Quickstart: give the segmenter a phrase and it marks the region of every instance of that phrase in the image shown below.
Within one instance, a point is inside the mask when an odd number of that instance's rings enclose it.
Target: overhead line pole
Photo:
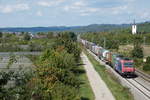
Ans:
[[[144,45],[146,45],[146,37],[144,37]]]

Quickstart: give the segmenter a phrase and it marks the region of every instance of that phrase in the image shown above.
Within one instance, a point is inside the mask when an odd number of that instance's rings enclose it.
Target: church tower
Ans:
[[[134,22],[132,26],[132,34],[137,34],[137,25],[135,23],[135,19]]]

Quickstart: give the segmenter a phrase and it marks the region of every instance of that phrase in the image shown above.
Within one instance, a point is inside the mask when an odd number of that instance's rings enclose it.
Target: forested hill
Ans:
[[[77,32],[100,32],[113,30],[117,29],[126,28],[130,26],[129,24],[91,24],[91,25],[80,27],[76,29],[72,29],[72,31]]]
[[[66,31],[81,32],[98,32],[107,31],[115,29],[125,28],[131,26],[128,24],[119,24],[121,25],[113,24],[90,24],[92,25],[84,26],[77,26],[67,27],[63,26],[57,27],[30,27],[22,28],[18,27],[14,28],[0,28],[0,31],[5,32],[35,32],[33,33],[40,32],[46,32],[51,31],[55,32],[59,31],[57,32],[62,31]]]
[[[69,27],[64,26],[48,27],[27,27],[21,28],[23,27],[7,28],[0,28],[0,31],[5,32],[31,32],[35,33],[40,32],[46,32],[50,31],[55,32],[66,31],[79,32],[77,33],[84,32],[98,32],[109,31],[113,30],[126,29],[131,28],[131,24],[90,24],[92,25],[84,26],[67,26]],[[150,33],[150,22],[145,22],[141,23],[138,23],[138,32],[145,33]]]

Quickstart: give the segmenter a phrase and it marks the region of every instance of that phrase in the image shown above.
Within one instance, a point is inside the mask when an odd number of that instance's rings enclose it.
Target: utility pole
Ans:
[[[144,35],[144,42],[143,40],[145,46],[146,44],[146,37]]]

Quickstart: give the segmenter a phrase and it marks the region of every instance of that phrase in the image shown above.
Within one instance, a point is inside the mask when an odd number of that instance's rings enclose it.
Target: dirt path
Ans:
[[[81,57],[84,64],[85,64],[84,67],[86,71],[87,76],[89,80],[91,86],[95,96],[95,100],[115,100],[115,99],[112,94],[108,88],[99,75],[95,70],[93,66],[89,60],[88,60],[87,56],[83,53],[82,53]]]

